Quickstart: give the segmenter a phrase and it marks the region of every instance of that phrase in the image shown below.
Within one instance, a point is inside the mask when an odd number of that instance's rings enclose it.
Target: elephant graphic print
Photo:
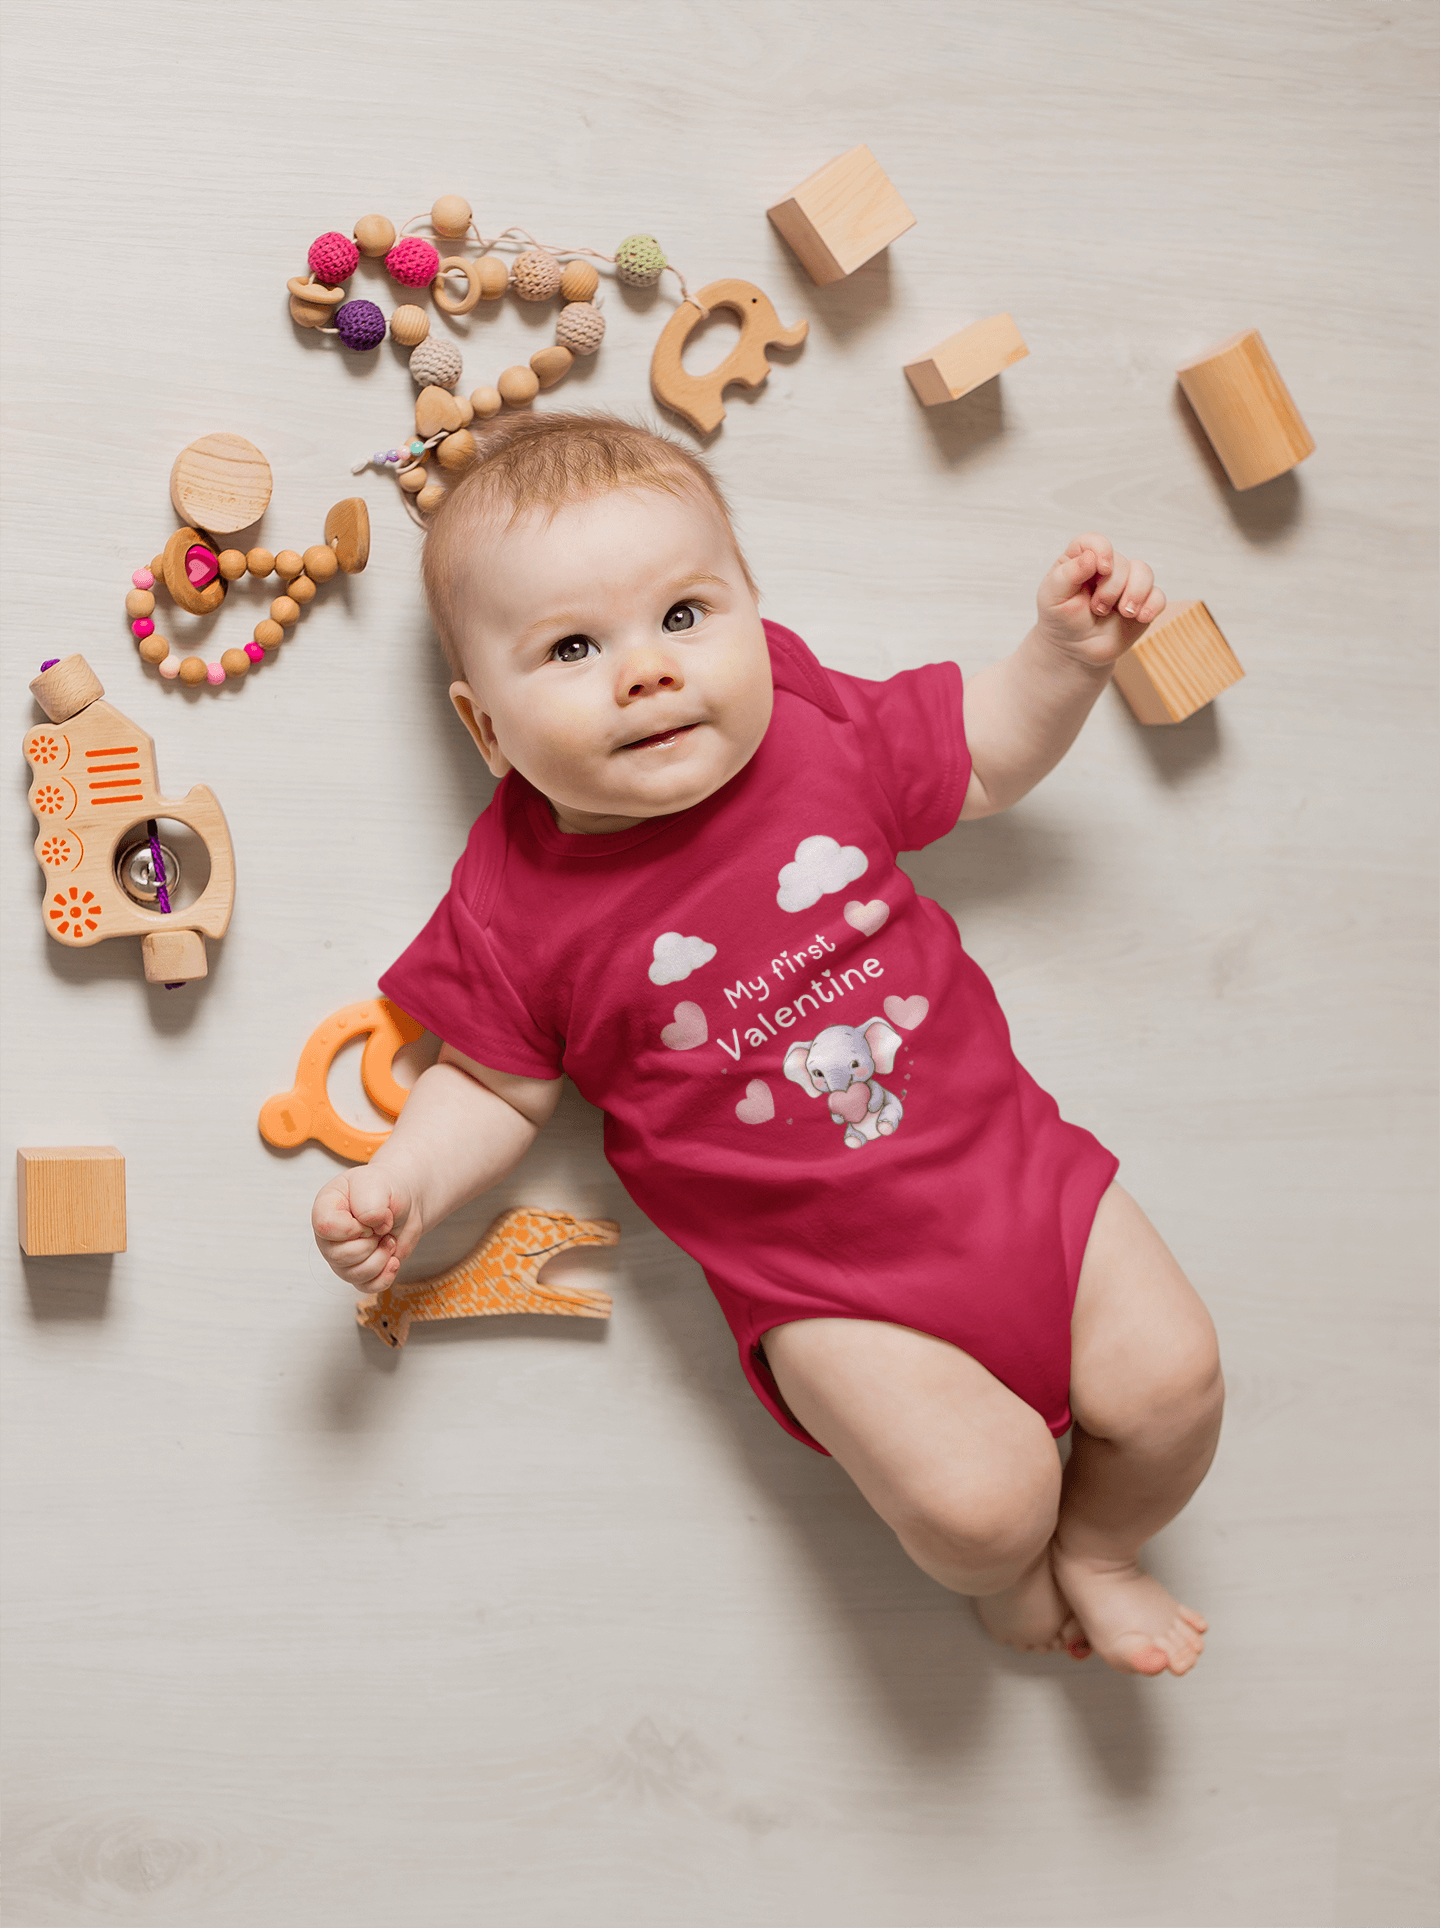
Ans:
[[[1003,1013],[946,910],[919,894],[895,858],[951,831],[969,783],[960,671],[945,662],[873,682],[824,669],[796,635],[767,623],[776,694],[771,726],[748,765],[698,806],[606,836],[562,833],[545,798],[512,770],[474,826],[448,892],[420,935],[381,981],[382,992],[479,1065],[532,1078],[568,1077],[604,1115],[605,1154],[633,1200],[703,1271],[731,1326],[750,1385],[782,1427],[814,1446],[780,1401],[762,1351],[765,1330],[794,1318],[845,1317],[901,1323],[960,1344],[1059,1430],[1068,1425],[1069,1310],[1090,1221],[1117,1163],[1089,1133],[1069,1123],[1014,1058]]]

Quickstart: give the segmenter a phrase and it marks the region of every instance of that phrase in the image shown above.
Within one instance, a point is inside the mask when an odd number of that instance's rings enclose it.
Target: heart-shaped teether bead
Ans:
[[[194,589],[203,589],[216,579],[219,573],[219,560],[216,554],[201,544],[188,547],[185,557],[186,578]]]

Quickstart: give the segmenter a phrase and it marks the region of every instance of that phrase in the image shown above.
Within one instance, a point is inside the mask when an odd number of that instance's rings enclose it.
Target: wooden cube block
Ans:
[[[1202,600],[1170,604],[1117,664],[1113,678],[1137,719],[1147,726],[1180,722],[1210,702],[1219,693],[1243,677],[1243,670]]]
[[[1252,329],[1227,339],[1179,368],[1177,375],[1182,389],[1211,442],[1234,488],[1249,489],[1290,470],[1314,451],[1315,444],[1257,330]]]
[[[860,145],[831,160],[800,184],[789,197],[768,209],[768,217],[798,257],[815,283],[825,286],[848,276],[915,224],[915,219],[866,145]]]
[[[905,373],[920,401],[928,407],[955,400],[998,375],[1002,370],[1028,355],[1028,348],[1008,312],[975,323],[952,336],[917,361],[905,365]]]
[[[114,1146],[21,1147],[16,1153],[20,1248],[28,1255],[68,1255],[125,1251],[126,1242],[125,1167],[123,1155]]]
[[[146,982],[165,984],[186,982],[208,976],[208,965],[203,936],[192,928],[149,932],[142,939],[142,959]]]

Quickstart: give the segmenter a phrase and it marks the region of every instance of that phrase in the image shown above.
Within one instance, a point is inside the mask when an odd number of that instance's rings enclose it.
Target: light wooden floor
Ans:
[[[15,749],[5,821],[5,1160],[16,1143],[117,1142],[129,1157],[130,1250],[107,1261],[14,1262],[0,1304],[7,1419],[7,1924],[184,1923],[189,1928],[701,1928],[1414,1928],[1434,1921],[1433,1261],[1433,10],[1421,1],[1179,5],[825,0],[336,8],[59,1],[7,13],[3,715]],[[996,981],[1025,1063],[1106,1141],[1216,1314],[1232,1392],[1222,1455],[1199,1499],[1153,1549],[1156,1565],[1214,1624],[1203,1665],[1183,1683],[1008,1658],[906,1561],[836,1469],[785,1438],[748,1393],[698,1270],[637,1216],[601,1161],[598,1117],[573,1096],[522,1171],[431,1241],[448,1260],[510,1199],[615,1213],[621,1248],[563,1262],[616,1294],[612,1326],[514,1321],[420,1333],[398,1358],[360,1336],[306,1229],[327,1154],[267,1152],[254,1121],[323,1014],[363,995],[429,912],[488,787],[445,706],[443,672],[415,595],[416,539],[384,478],[348,465],[405,428],[410,387],[388,346],[363,364],[289,326],[282,292],[314,235],[377,209],[403,219],[454,189],[497,227],[603,248],[650,228],[692,280],[750,277],[812,333],[753,397],[736,391],[713,451],[773,613],[836,665],[874,676],[942,655],[976,668],[1024,633],[1038,576],[1072,533],[1096,525],[1150,560],[1171,595],[1205,597],[1249,673],[1215,708],[1172,732],[1143,732],[1108,699],[1059,774],[1009,817],[968,828],[912,861]],[[216,788],[237,842],[239,908],[204,987],[147,993],[131,943],[66,955],[43,938],[19,743],[39,659],[80,647],[157,746],[163,782]],[[247,687],[194,699],[141,671],[119,615],[129,573],[173,528],[165,481],[176,450],[215,427],[250,435],[275,464],[270,546],[317,540],[327,504],[359,486],[376,519],[372,568],[313,607],[298,640]],[[1241,326],[1259,325],[1319,445],[1296,475],[1234,496],[1175,396],[1175,365]],[[891,252],[830,291],[811,286],[762,213],[824,158],[868,140],[919,219]],[[967,319],[1014,312],[1031,357],[953,408],[922,412],[899,368]],[[640,411],[664,298],[611,294],[606,348],[562,399]],[[550,336],[510,301],[472,326],[467,389]]]

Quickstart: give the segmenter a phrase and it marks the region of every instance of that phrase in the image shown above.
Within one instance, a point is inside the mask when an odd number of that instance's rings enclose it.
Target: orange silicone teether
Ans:
[[[379,1110],[394,1119],[410,1094],[394,1079],[392,1065],[398,1051],[421,1036],[424,1027],[386,998],[359,1001],[334,1013],[317,1027],[302,1050],[295,1084],[289,1092],[270,1097],[258,1117],[261,1135],[276,1148],[292,1149],[312,1138],[342,1157],[366,1163],[389,1134],[365,1130],[341,1119],[328,1098],[327,1080],[335,1054],[353,1038],[369,1033],[361,1062],[361,1081],[367,1096]]]

